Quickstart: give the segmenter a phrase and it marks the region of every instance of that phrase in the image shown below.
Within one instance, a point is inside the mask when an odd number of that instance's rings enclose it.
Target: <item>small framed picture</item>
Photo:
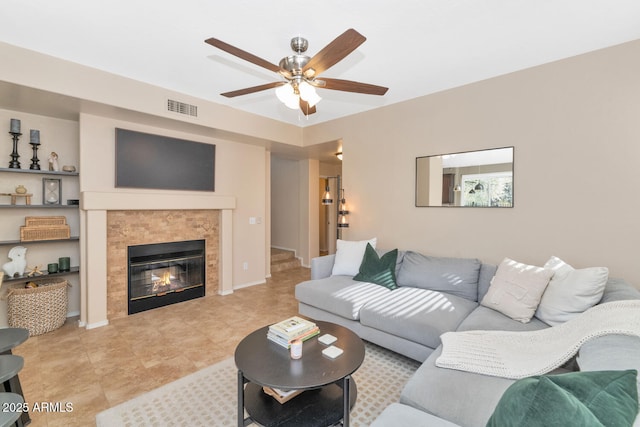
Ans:
[[[61,198],[62,194],[61,185],[61,179],[51,178],[43,178],[43,205],[57,205],[61,204]]]

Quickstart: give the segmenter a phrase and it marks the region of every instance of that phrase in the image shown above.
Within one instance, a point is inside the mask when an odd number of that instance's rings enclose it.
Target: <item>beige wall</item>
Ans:
[[[113,191],[115,187],[115,127],[207,143],[216,144],[216,171],[215,194],[235,197],[237,201],[233,214],[233,280],[234,288],[263,282],[266,276],[265,265],[265,232],[266,204],[263,178],[267,175],[265,158],[268,154],[264,148],[252,145],[232,143],[227,141],[112,119],[84,114],[80,118],[80,151],[83,170],[92,172],[81,173],[81,191]],[[144,194],[155,193],[172,193],[162,190],[143,190]],[[249,224],[252,217],[262,219],[256,224]],[[132,189],[117,189],[122,192],[137,192]],[[245,262],[249,265],[247,271],[243,267]],[[191,192],[195,197],[202,192]],[[183,195],[190,192],[179,191]]]
[[[305,145],[342,138],[345,156],[343,164],[344,180],[348,190],[352,223],[344,238],[362,239],[378,236],[379,247],[412,249],[435,255],[477,257],[486,262],[497,263],[504,257],[511,257],[524,262],[542,264],[553,254],[578,267],[608,266],[611,276],[622,277],[640,288],[640,272],[637,268],[640,228],[636,213],[640,210],[638,163],[640,156],[640,40],[622,45],[492,79],[304,129]],[[415,157],[419,156],[507,146],[515,146],[514,209],[436,208],[414,208]]]
[[[300,166],[297,160],[283,158],[276,156],[271,156],[271,242],[272,246],[277,248],[298,251],[299,249],[299,235],[300,217],[299,213],[302,201],[300,199],[300,183],[298,179]]]

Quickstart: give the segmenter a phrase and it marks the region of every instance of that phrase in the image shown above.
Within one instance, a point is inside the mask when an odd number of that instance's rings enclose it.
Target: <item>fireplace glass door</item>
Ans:
[[[175,242],[134,246],[129,246],[129,314],[204,295],[204,241]]]

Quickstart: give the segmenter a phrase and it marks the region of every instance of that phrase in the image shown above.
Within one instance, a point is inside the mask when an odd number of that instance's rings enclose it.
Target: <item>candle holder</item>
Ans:
[[[39,143],[30,142],[31,147],[32,145],[33,152],[33,156],[31,160],[30,170],[40,170],[39,160],[37,156],[37,152],[39,144]]]
[[[17,132],[8,132],[12,135],[13,141],[13,150],[11,154],[12,159],[9,164],[9,168],[14,169],[20,169],[21,167],[20,163],[18,159],[20,157],[17,149],[19,138],[22,134],[23,133]]]

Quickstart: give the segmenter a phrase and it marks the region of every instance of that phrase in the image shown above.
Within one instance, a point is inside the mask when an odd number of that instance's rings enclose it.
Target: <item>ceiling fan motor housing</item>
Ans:
[[[284,58],[279,62],[279,66],[283,69],[289,72],[294,76],[302,74],[302,70],[311,58],[305,55],[300,55],[292,55]]]

